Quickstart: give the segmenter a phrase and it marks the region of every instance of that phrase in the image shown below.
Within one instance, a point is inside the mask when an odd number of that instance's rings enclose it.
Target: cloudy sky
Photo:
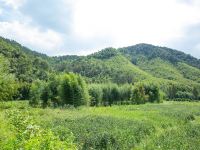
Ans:
[[[34,50],[50,55],[76,54],[81,55],[85,55],[99,50],[106,47],[121,47],[133,45],[139,43],[147,43],[155,45],[170,47],[176,49],[181,50],[198,58],[200,58],[200,0],[0,0],[0,35],[6,38],[13,39],[26,46]]]

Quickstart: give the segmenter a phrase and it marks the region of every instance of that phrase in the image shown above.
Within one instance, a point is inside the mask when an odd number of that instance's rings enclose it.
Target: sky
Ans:
[[[198,58],[200,58],[200,0],[0,0],[0,36],[10,39],[12,39],[33,50],[52,56],[65,55],[70,55],[74,54],[79,55],[86,55],[102,49],[106,47],[116,47],[114,48],[129,46],[141,43],[146,43],[160,46],[164,46],[179,50]]]

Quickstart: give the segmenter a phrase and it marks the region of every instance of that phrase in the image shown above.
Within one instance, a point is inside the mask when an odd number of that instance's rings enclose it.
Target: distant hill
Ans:
[[[0,54],[4,55],[11,63],[11,72],[15,74],[19,80],[30,82],[35,79],[48,80],[48,74],[54,72],[54,73],[65,72],[73,72],[78,73],[85,77],[87,81],[91,83],[114,82],[120,84],[127,83],[131,83],[147,81],[152,81],[157,82],[160,84],[173,83],[182,84],[187,86],[194,85],[200,85],[200,60],[192,56],[179,51],[164,47],[160,47],[147,44],[138,44],[133,46],[116,49],[114,48],[107,48],[100,51],[87,56],[78,56],[74,55],[70,56],[52,57],[32,51],[16,42],[0,37]]]
[[[49,67],[49,63],[50,63],[52,58],[48,57],[47,55],[38,53],[39,52],[32,51],[29,49],[25,47],[14,41],[6,39],[2,37],[0,37],[0,54],[2,55],[9,60],[10,64],[10,73],[11,73],[15,74],[19,81],[26,82],[32,82],[32,81],[37,79],[46,80],[48,77],[48,73],[51,69],[50,65]]]
[[[179,62],[183,62],[187,64],[198,68],[199,70],[200,68],[200,60],[190,55],[186,54],[183,52],[168,48],[164,47],[155,46],[148,44],[138,44],[133,46],[121,48],[118,50],[125,55],[131,58],[131,61],[135,64],[139,56],[141,56],[145,57],[149,60],[157,58],[164,59],[162,60],[168,61],[173,64],[175,64]]]

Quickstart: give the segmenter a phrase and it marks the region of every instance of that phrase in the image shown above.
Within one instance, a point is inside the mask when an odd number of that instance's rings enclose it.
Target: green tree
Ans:
[[[148,96],[147,98],[147,95],[145,95],[145,89],[143,85],[141,84],[139,84],[134,87],[131,99],[133,103],[138,104],[144,104],[147,100]]]
[[[120,95],[120,100],[123,101],[129,101],[131,99],[132,89],[133,91],[133,86],[130,84],[125,84],[119,87]]]
[[[13,100],[13,98],[17,93],[18,85],[16,81],[15,76],[9,73],[9,62],[2,56],[0,56],[0,101],[4,101]]]
[[[63,106],[65,104],[74,105],[73,100],[74,94],[72,89],[72,85],[71,81],[72,82],[70,77],[69,74],[66,74],[62,75],[59,77],[60,83],[58,88],[59,96],[60,99]]]
[[[150,83],[144,86],[145,90],[145,94],[148,95],[148,101],[151,102],[160,102],[161,101],[161,97],[159,87],[156,85],[152,83]]]
[[[30,99],[29,104],[32,106],[36,107],[40,105],[41,103],[41,95],[44,88],[44,83],[42,81],[38,80],[36,80],[36,81],[32,83],[30,90]]]
[[[62,104],[67,104],[75,106],[75,107],[83,105],[87,105],[89,100],[89,96],[87,87],[85,82],[82,77],[76,74],[70,73],[69,74],[65,74],[60,76],[60,84],[58,88],[60,98],[62,102]]]
[[[42,93],[41,94],[42,106],[45,107],[49,106],[51,102],[52,93],[50,89],[49,83],[45,83],[44,81],[43,86]]]
[[[176,94],[178,91],[177,87],[173,84],[169,86],[168,91],[168,97],[171,99],[175,98]]]
[[[95,84],[93,84],[89,86],[89,93],[90,97],[91,101],[90,99],[91,103],[91,106],[97,106],[101,104],[102,102],[103,93],[102,90],[101,85]]]
[[[199,92],[197,87],[193,87],[193,91],[192,92],[195,100],[198,100],[199,98]]]
[[[58,88],[60,84],[60,76],[57,76],[53,74],[50,75],[50,80],[48,85],[49,91],[50,89],[49,93],[50,91],[49,96],[49,98],[54,105],[55,106],[57,106],[61,104],[61,99],[60,101],[59,95]]]

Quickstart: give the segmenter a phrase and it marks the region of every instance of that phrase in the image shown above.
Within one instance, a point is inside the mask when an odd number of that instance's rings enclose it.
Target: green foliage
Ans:
[[[91,106],[97,106],[101,105],[102,101],[103,93],[102,89],[99,85],[95,84],[93,84],[89,86],[89,94],[90,96]]]
[[[163,98],[163,97],[158,86],[152,83],[140,84],[133,86],[129,84],[119,85],[111,83],[106,83],[108,84],[93,84],[89,86],[89,92],[91,99],[91,105],[93,106],[106,105],[104,106],[110,105],[110,106],[114,104],[131,104],[129,103],[136,104],[143,104],[147,102],[155,102],[160,103]]]
[[[92,54],[91,56],[83,57],[79,59],[70,60],[70,62],[66,61],[64,62],[66,63],[61,63],[59,68],[63,68],[62,72],[63,71],[68,72],[73,72],[81,74],[81,75],[86,77],[87,81],[91,83],[103,83],[112,82],[120,84],[136,82],[137,81],[149,78],[152,76],[150,75],[131,63],[131,62],[124,57],[125,56],[119,55],[113,56],[107,59],[97,59],[96,57],[92,57]]]
[[[154,45],[146,44],[137,44],[137,45],[121,48],[120,47],[119,51],[127,56],[131,57],[133,60],[139,56],[143,56],[147,58],[149,60],[157,58],[160,58],[169,62],[173,64],[175,64],[178,62],[183,62],[189,65],[200,69],[200,60],[184,53],[183,52],[168,48],[164,47],[152,46]],[[136,62],[137,64],[137,61]]]
[[[108,59],[112,57],[116,56],[120,53],[114,48],[110,47],[111,48],[107,48],[93,54],[88,57],[91,57],[99,59]]]
[[[131,84],[124,84],[119,87],[120,95],[120,99],[122,102],[125,101],[130,101],[132,93],[133,87]]]
[[[40,95],[44,98],[43,105],[46,106],[51,105],[52,100],[54,105],[60,105],[61,101],[58,95],[59,90],[57,89],[58,85],[53,83],[52,78],[52,74],[56,74],[59,75],[62,71],[67,73],[72,72],[80,74],[88,83],[92,84],[96,83],[101,84],[107,83],[126,84],[136,84],[139,82],[145,83],[150,81],[150,82],[158,84],[159,88],[163,91],[168,99],[181,98],[199,99],[193,95],[192,87],[200,88],[199,79],[200,71],[199,60],[193,57],[172,49],[145,44],[140,44],[133,46],[116,49],[112,48],[108,48],[88,56],[71,56],[51,57],[32,51],[27,48],[22,46],[16,42],[1,38],[0,39],[0,52],[8,61],[8,72],[13,74],[18,82],[18,93],[14,95],[15,99],[30,99],[30,88],[33,81],[40,80],[47,82],[47,85],[44,85],[44,95]],[[169,91],[172,84],[173,84],[178,88],[174,96],[172,92]],[[120,100],[112,100],[113,102],[106,100],[106,103],[113,103]],[[119,89],[115,88],[114,90],[117,95]],[[13,94],[10,94],[9,99],[13,98]],[[74,87],[76,87],[76,81],[73,81]],[[131,97],[119,99],[130,99]],[[76,91],[81,90],[77,88]],[[7,88],[3,89],[7,91]]]
[[[174,149],[176,146],[176,149],[185,149],[183,150],[190,149],[199,149],[196,147],[199,147],[200,145],[198,138],[200,134],[199,132],[200,130],[200,126],[196,124],[189,124],[177,129],[173,129],[169,130],[164,133],[163,133],[154,139],[153,140],[151,143],[149,143],[146,149],[164,149],[162,150]]]
[[[138,104],[143,104],[147,102],[152,102],[150,103],[157,102],[157,103],[161,102],[163,97],[160,96],[162,96],[160,90],[158,86],[152,83],[148,83],[144,84],[140,83],[136,85],[135,85],[132,93],[131,100],[133,103]]]
[[[160,92],[160,90],[158,86],[152,83],[150,84],[145,84],[144,86],[145,90],[145,94],[148,95],[148,102],[160,102],[162,98]]]
[[[170,84],[168,87],[167,91],[168,97],[168,99],[178,100],[177,101],[180,99],[187,100],[185,99],[190,100],[199,100],[199,86],[197,85],[192,86],[188,87],[190,86],[186,87],[188,86],[183,86],[180,84]]]
[[[110,105],[110,106],[115,102],[113,101],[118,101],[119,99],[118,100],[119,96],[119,91],[117,86],[118,85],[109,83],[107,84],[102,85],[103,96],[102,99],[103,105]]]
[[[10,64],[9,72],[13,73],[19,81],[26,82],[31,82],[37,79],[43,80],[47,80],[48,78],[48,73],[50,70],[49,64],[48,64],[47,60],[49,60],[50,61],[48,57],[44,55],[34,52],[33,52],[17,43],[13,41],[8,40],[0,37],[0,54],[1,54],[9,60]]]
[[[53,125],[65,126],[71,129],[73,132],[77,142],[80,143],[79,148],[80,149],[86,150],[91,149],[110,149],[108,150],[115,149],[130,149],[134,147],[139,143],[147,136],[151,135],[155,130],[155,128],[149,123],[141,121],[123,119],[123,120],[116,118],[112,117],[91,116],[87,117],[83,117],[78,119],[69,119],[65,121],[60,120],[56,120]]]
[[[149,60],[146,58],[141,56],[137,58],[137,65],[142,69],[151,74],[155,77],[158,78],[162,78],[170,80],[184,80],[184,78],[183,76],[175,66],[169,62],[165,60],[160,59],[162,58],[157,58]]]
[[[193,92],[193,96],[195,100],[200,100],[199,94],[200,92],[197,87],[193,87],[192,94]]]
[[[132,87],[131,85],[127,84],[119,86],[119,85],[112,83],[109,83],[105,84],[93,84],[89,86],[89,92],[91,99],[91,105],[93,106],[106,105],[104,106],[115,104],[120,104],[124,101],[128,101],[130,100]]]
[[[63,104],[74,105],[72,106],[78,107],[76,106],[86,105],[88,104],[89,96],[87,87],[85,82],[82,78],[81,76],[71,73],[67,74],[65,74],[61,76],[60,75],[60,80],[59,93],[60,98]]]
[[[200,83],[200,77],[199,79],[200,75],[200,70],[197,68],[191,66],[185,63],[178,63],[177,66],[178,70],[182,73],[185,78],[195,81],[199,83]]]
[[[50,81],[46,82],[40,80],[36,80],[36,81],[32,83],[32,85],[30,89],[30,104],[33,106],[40,106],[42,105],[44,107],[49,106],[52,104],[55,106],[74,105],[72,106],[78,107],[76,106],[87,105],[89,102],[89,96],[87,86],[85,82],[81,76],[76,74],[70,73],[69,74],[65,74],[56,76],[52,75]]]
[[[51,68],[49,64],[51,61],[51,59],[45,55],[34,52],[24,47],[17,43],[18,42],[8,40],[1,37],[0,38],[0,55],[2,55],[6,58],[9,65],[5,65],[7,66],[6,73],[9,74],[3,82],[10,81],[8,80],[13,81],[14,76],[13,78],[10,74],[11,72],[15,77],[17,82],[18,80],[18,93],[14,95],[14,99],[28,99],[29,97],[29,93],[30,87],[32,82],[39,79],[40,80],[48,80],[48,76],[50,71],[51,73]],[[9,88],[6,88],[5,86],[4,90],[8,90],[11,91],[16,88],[15,87],[11,82]],[[7,96],[7,100],[12,100],[13,94],[8,94],[11,96]],[[0,96],[0,100],[1,98],[3,96]],[[2,61],[1,64],[3,64]]]
[[[10,110],[6,112],[6,116],[8,119],[11,126],[10,126],[13,133],[14,137],[5,142],[6,145],[1,145],[3,149],[35,149],[40,150],[47,149],[51,150],[58,149],[76,149],[76,147],[73,143],[72,139],[67,137],[65,139],[67,140],[60,139],[59,136],[55,135],[50,129],[44,129],[34,123],[36,122],[33,117],[30,116],[29,112],[25,111],[19,112],[21,111],[15,110]],[[71,136],[72,133],[68,134]]]
[[[30,90],[31,84],[30,83],[22,82],[18,82],[18,91],[17,95],[15,95],[14,99],[19,100],[28,100],[30,97]]]
[[[13,98],[17,93],[18,86],[16,80],[15,76],[9,73],[9,63],[5,58],[0,55],[0,101],[4,101],[13,100]]]
[[[134,87],[131,99],[132,102],[136,104],[142,104],[146,103],[147,99],[147,95],[145,93],[145,89],[143,85],[140,84]]]
[[[115,106],[109,107],[82,107],[78,109],[50,109],[52,108],[45,109],[29,107],[28,102],[24,101],[19,102],[4,102],[0,103],[0,146],[2,150],[23,149],[118,149],[122,150],[137,149],[146,149],[150,150],[159,149],[165,150],[172,149],[179,149],[183,150],[190,149],[194,150],[199,149],[200,143],[199,139],[200,137],[200,122],[199,118],[200,110],[200,104],[197,102],[165,102],[161,104],[128,105]]]
[[[29,100],[30,105],[35,106],[39,106],[41,103],[41,95],[44,88],[44,85],[42,84],[46,84],[45,83],[39,80],[36,80],[36,81],[32,83],[30,90],[30,102]]]

